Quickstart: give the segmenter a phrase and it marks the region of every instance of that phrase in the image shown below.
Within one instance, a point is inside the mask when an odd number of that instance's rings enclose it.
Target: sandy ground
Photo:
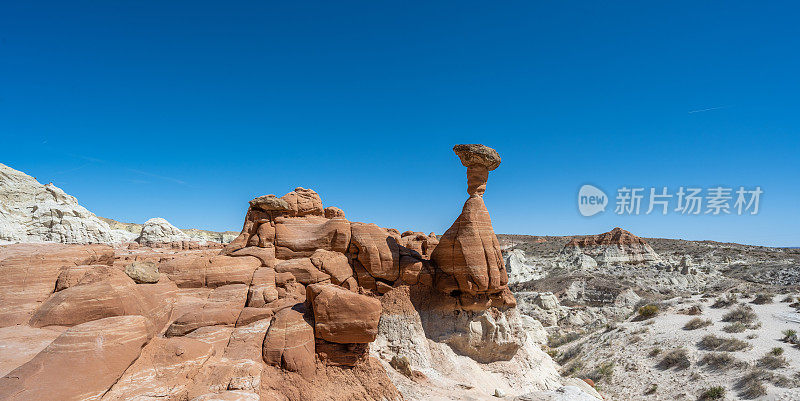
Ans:
[[[711,334],[727,338],[737,338],[750,344],[750,349],[730,353],[738,360],[752,365],[776,346],[784,349],[784,356],[789,363],[788,367],[768,371],[786,377],[789,383],[782,387],[766,382],[767,395],[757,398],[763,400],[800,400],[800,370],[800,349],[782,341],[782,331],[788,329],[800,330],[800,315],[785,303],[779,302],[783,297],[775,296],[775,303],[762,305],[750,304],[761,323],[761,328],[747,330],[741,333],[725,333],[722,328],[728,323],[722,322],[722,317],[734,307],[715,309],[709,307],[713,300],[695,296],[688,299],[672,299],[668,307],[654,318],[643,321],[628,320],[615,328],[560,347],[562,352],[578,345],[582,346],[582,355],[564,364],[565,368],[580,359],[584,365],[577,375],[585,374],[605,364],[613,363],[611,374],[599,381],[598,386],[602,393],[615,400],[695,400],[706,389],[712,386],[724,386],[727,390],[726,400],[745,399],[735,387],[740,379],[751,367],[735,367],[722,371],[699,365],[698,361],[706,354],[713,352],[699,349],[698,342],[706,335]],[[685,369],[674,368],[663,369],[657,365],[669,351],[681,347],[687,350],[691,366]],[[682,326],[695,317],[712,320],[713,324],[696,330],[684,330]],[[698,316],[689,316],[678,312],[694,304],[702,305],[703,313]],[[661,349],[659,355],[652,355],[654,349]],[[654,385],[656,390],[646,394]],[[753,298],[744,298],[745,303]]]

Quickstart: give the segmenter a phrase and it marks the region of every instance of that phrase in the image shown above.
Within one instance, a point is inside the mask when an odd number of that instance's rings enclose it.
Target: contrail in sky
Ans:
[[[690,114],[702,112],[715,110],[728,108],[730,106],[721,106],[719,107],[715,107],[703,109],[693,110],[688,112],[688,114]]]

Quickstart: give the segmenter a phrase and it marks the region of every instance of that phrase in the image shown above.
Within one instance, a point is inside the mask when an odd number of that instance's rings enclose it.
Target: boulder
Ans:
[[[55,291],[56,292],[60,291],[78,284],[88,271],[95,269],[107,268],[109,266],[101,265],[80,265],[78,266],[68,266],[62,269],[56,282]]]
[[[497,168],[501,164],[501,159],[499,155],[494,149],[478,144],[463,144],[454,146],[453,150],[460,158],[463,166],[467,167],[468,189],[468,194],[471,196],[477,195],[482,196],[485,191],[488,178],[488,172]]]
[[[316,284],[308,287],[307,295],[313,310],[315,325],[315,335],[319,338],[335,343],[368,343],[374,341],[378,331],[378,325],[381,314],[381,302],[376,298],[358,294],[334,285]]]
[[[329,275],[332,283],[337,285],[341,285],[346,281],[353,276],[353,270],[348,262],[347,256],[343,253],[319,249],[310,258],[313,265],[319,270]]]
[[[125,267],[125,274],[126,274],[137,283],[141,284],[144,283],[158,283],[160,275],[157,267],[155,263],[151,261],[135,261]]]
[[[162,244],[167,244],[175,242],[188,241],[193,240],[179,229],[171,224],[166,219],[160,218],[151,218],[144,223],[142,230],[139,236],[135,241],[141,245],[148,246],[158,246]]]
[[[280,198],[285,201],[288,205],[292,216],[300,216],[313,215],[322,216],[324,215],[324,211],[321,199],[317,193],[310,189],[306,189],[298,186],[294,191],[287,194]]]
[[[237,257],[246,256],[251,256],[261,260],[261,265],[274,268],[275,264],[277,263],[275,253],[275,248],[271,244],[267,247],[246,247],[233,252],[229,256]]]
[[[304,319],[302,314],[293,308],[279,310],[272,319],[263,344],[263,360],[268,364],[280,367],[289,371],[298,372],[304,377],[309,378],[314,377],[316,364],[315,349],[314,328]]]
[[[214,326],[234,326],[242,309],[220,306],[222,307],[207,307],[186,313],[181,316],[172,323],[165,333],[165,337],[183,336],[201,327]]]
[[[184,254],[159,263],[159,271],[165,274],[181,288],[216,287],[231,284],[249,284],[256,269],[263,265],[260,260],[251,256],[234,257],[219,255],[211,257],[188,254]]]
[[[249,202],[250,206],[264,211],[271,212],[287,212],[292,210],[287,201],[281,198],[276,197],[273,193],[255,198]]]
[[[247,306],[254,307],[261,307],[268,303],[269,303],[278,299],[278,293],[276,285],[276,274],[274,269],[267,267],[261,267],[254,272],[251,284],[248,291]]]
[[[399,265],[400,253],[399,245],[396,239],[389,231],[374,224],[356,223],[351,223],[352,235],[351,239],[350,252],[360,263],[367,273],[374,278],[393,282],[399,277],[400,273]]]
[[[306,285],[313,284],[331,279],[329,275],[318,270],[309,258],[300,258],[298,259],[293,259],[281,262],[276,265],[275,270],[278,273],[291,273],[299,283]]]
[[[65,331],[31,360],[0,379],[0,399],[9,401],[52,400],[74,400],[99,399],[122,375],[139,356],[142,349],[154,334],[154,330],[148,319],[142,316],[119,316],[101,319],[77,325]]]
[[[276,257],[280,259],[289,259],[299,257],[307,257],[313,254],[316,250],[321,249],[344,253],[350,241],[350,222],[342,218],[325,219],[325,217],[309,216],[302,218],[292,218],[280,217],[275,219],[275,235]]]
[[[325,217],[329,219],[336,218],[345,218],[345,214],[340,208],[331,206],[332,207],[327,207],[324,209],[324,213]]]

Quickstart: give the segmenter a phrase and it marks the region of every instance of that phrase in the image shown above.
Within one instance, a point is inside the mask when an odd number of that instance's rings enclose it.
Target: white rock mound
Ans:
[[[34,178],[0,163],[0,243],[23,242],[97,243],[107,243],[124,242],[129,238],[120,230],[112,230],[110,226],[78,203],[76,199],[51,183],[43,186]]]
[[[158,244],[185,241],[190,241],[194,240],[182,231],[168,222],[165,218],[152,218],[146,221],[139,236],[136,240],[140,245],[151,246]]]

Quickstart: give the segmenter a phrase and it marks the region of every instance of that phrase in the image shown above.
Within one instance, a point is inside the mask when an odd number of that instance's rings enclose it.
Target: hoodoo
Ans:
[[[490,216],[483,200],[489,173],[500,165],[501,159],[499,155],[494,149],[479,144],[455,145],[453,150],[460,158],[463,165],[467,167],[467,180],[469,197],[463,206],[461,214],[439,240],[439,244],[432,253],[431,257],[443,274],[437,277],[437,287],[444,292],[460,295],[462,305],[485,306],[513,306],[514,299],[507,287],[508,279],[499,243],[493,229]]]

